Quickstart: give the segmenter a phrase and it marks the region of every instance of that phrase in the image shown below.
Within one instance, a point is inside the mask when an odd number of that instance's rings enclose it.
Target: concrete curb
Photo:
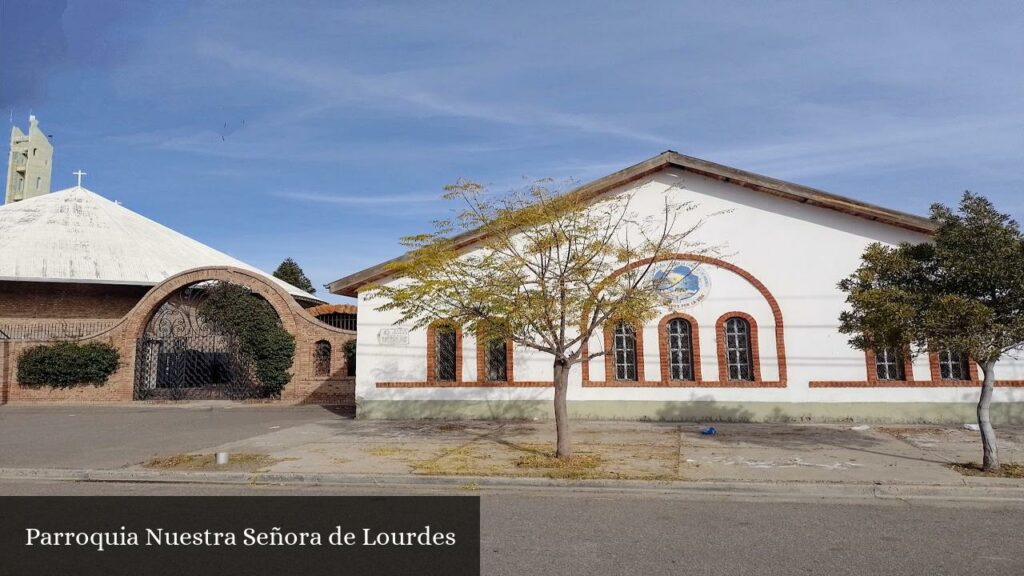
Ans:
[[[196,472],[132,469],[78,469],[0,468],[0,480],[25,481],[121,482],[132,483],[183,483],[270,486],[336,486],[406,488],[445,488],[542,489],[556,488],[577,491],[631,493],[659,493],[685,496],[748,497],[783,499],[876,499],[903,500],[1024,502],[1024,483],[983,483],[973,482],[957,485],[726,481],[561,480],[542,478],[477,477],[461,476],[361,475],[331,473],[303,473],[281,472],[254,473],[242,472]]]

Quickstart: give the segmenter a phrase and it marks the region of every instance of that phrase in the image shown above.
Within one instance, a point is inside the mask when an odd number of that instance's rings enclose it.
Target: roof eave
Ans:
[[[718,180],[799,202],[833,210],[874,221],[929,235],[935,232],[935,224],[926,218],[912,214],[885,208],[809,187],[722,165],[668,150],[652,158],[586,184],[568,193],[580,194],[589,199],[598,197],[619,187],[644,178],[667,167],[673,167]],[[390,276],[389,266],[404,260],[407,256],[403,255],[326,284],[326,288],[333,294],[356,297],[360,289],[369,284]],[[474,229],[453,237],[457,247],[465,247],[478,241],[483,234]]]

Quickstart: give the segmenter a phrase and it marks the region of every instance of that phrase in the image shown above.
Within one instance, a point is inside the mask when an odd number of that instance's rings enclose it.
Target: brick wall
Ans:
[[[172,277],[135,299],[137,305],[119,319],[113,326],[84,339],[104,341],[119,349],[122,364],[105,384],[100,386],[78,386],[66,389],[19,385],[16,376],[17,357],[25,349],[49,342],[28,340],[14,340],[0,341],[0,402],[133,402],[136,342],[154,311],[169,297],[182,288],[206,280],[220,280],[246,286],[262,296],[275,308],[285,329],[296,337],[296,353],[292,368],[292,379],[283,391],[280,402],[292,404],[333,404],[354,405],[355,379],[348,377],[343,350],[346,341],[355,339],[355,331],[337,329],[319,322],[311,316],[283,289],[261,276],[248,271],[227,267],[215,267],[187,271]],[[90,285],[74,293],[87,297],[75,299],[72,313],[98,318],[116,308],[109,303],[120,299],[123,305],[129,293],[118,286]],[[314,374],[315,343],[322,340],[331,342],[332,354],[329,373],[321,376]],[[15,309],[21,291],[0,292],[0,309]],[[54,288],[49,295],[44,283],[41,298],[53,298],[53,293],[60,293],[61,288]],[[106,300],[101,294],[108,289],[115,296]],[[96,309],[89,309],[88,301],[96,304]]]
[[[0,318],[63,319],[117,319],[125,315],[151,288],[144,286],[109,285],[74,283],[55,283],[0,281]]]

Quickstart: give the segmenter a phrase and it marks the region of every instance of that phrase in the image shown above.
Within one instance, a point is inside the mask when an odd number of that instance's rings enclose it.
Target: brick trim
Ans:
[[[883,383],[897,382],[914,382],[913,369],[913,359],[909,347],[904,347],[902,352],[903,358],[904,380],[879,380],[877,376],[876,361],[875,351],[872,349],[865,350],[865,357],[867,382],[872,383]]]
[[[426,364],[427,382],[432,382],[453,384],[457,384],[463,382],[463,336],[461,328],[455,323],[447,320],[439,320],[430,324],[427,328]],[[442,326],[448,326],[455,330],[456,337],[455,364],[455,378],[454,382],[446,381],[438,381],[436,378],[436,372],[435,357],[436,351],[435,332],[436,328]]]
[[[738,317],[748,322],[750,331],[749,338],[751,361],[753,378],[752,382],[757,383],[762,382],[760,367],[760,358],[758,328],[756,321],[752,316],[743,312],[734,311],[723,314],[716,322],[716,346],[717,350],[719,381],[734,381],[729,379],[726,352],[725,324],[727,320]],[[733,382],[745,382],[740,379]]]
[[[614,328],[621,321],[611,321],[604,324],[604,344],[605,376],[606,380],[613,380],[619,382],[614,377],[614,358],[612,353],[613,349],[614,335]],[[636,381],[624,380],[621,382],[641,382],[645,380],[643,326],[638,327],[635,323],[629,322],[625,322],[633,328],[635,336],[636,358]]]
[[[809,388],[935,388],[972,387],[982,384],[979,376],[977,363],[969,359],[969,372],[970,378],[966,380],[941,380],[938,356],[936,352],[929,350],[928,355],[930,375],[930,380],[913,380],[913,361],[908,347],[904,352],[904,362],[905,380],[878,380],[874,365],[875,359],[873,349],[865,352],[867,371],[867,381],[809,381]],[[1002,387],[1024,387],[1024,380],[997,380],[995,385]]]
[[[672,381],[669,363],[669,340],[667,332],[669,322],[676,319],[681,319],[689,323],[691,339],[691,353],[693,365],[693,381],[679,381],[682,382],[689,382],[694,385],[701,385],[702,373],[698,323],[695,318],[685,313],[676,312],[663,316],[658,325],[660,369],[661,381],[666,383]]]
[[[674,380],[670,381],[583,381],[582,387],[587,388],[696,388],[783,388],[787,386],[787,382],[777,381],[705,381],[698,382]]]
[[[514,346],[512,340],[505,340],[506,362],[506,380],[502,381],[490,381],[486,379],[486,346],[487,342],[483,337],[481,331],[478,331],[476,342],[476,370],[477,372],[476,383],[503,382],[514,382],[514,364],[513,360]]]
[[[410,381],[408,382],[379,382],[375,383],[375,388],[488,388],[538,388],[553,387],[553,382],[549,381],[520,381],[498,382],[476,382],[472,381],[462,382],[434,381]]]
[[[980,386],[982,381],[974,380],[929,380],[927,381],[877,381],[873,382],[863,381],[809,381],[809,388],[964,388]],[[1024,380],[996,380],[995,387],[1024,387]]]
[[[784,322],[781,308],[777,300],[765,284],[748,271],[724,260],[711,257],[705,255],[682,253],[672,253],[656,261],[669,260],[684,260],[702,263],[718,267],[731,272],[741,277],[753,286],[765,299],[772,311],[774,321],[777,361],[779,381],[784,388],[788,379],[788,372],[786,350],[784,335]],[[624,266],[611,274],[609,280],[614,278],[631,269],[646,265],[656,260],[650,259],[644,259]],[[584,386],[590,381],[589,361],[583,360],[581,369]],[[586,359],[589,354],[589,343],[585,340],[581,346],[581,357]],[[589,310],[584,310],[581,319],[581,326],[587,317]],[[771,382],[761,382],[766,386]]]

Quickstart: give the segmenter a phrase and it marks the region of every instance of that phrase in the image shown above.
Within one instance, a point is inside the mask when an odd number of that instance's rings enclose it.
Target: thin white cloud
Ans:
[[[395,195],[391,196],[369,195],[365,196],[345,195],[339,195],[305,192],[275,192],[273,196],[321,204],[329,204],[347,206],[374,206],[420,204],[439,202],[443,201],[439,193],[431,195],[424,194],[420,195]]]
[[[391,108],[412,106],[420,112],[519,126],[545,126],[550,128],[574,130],[585,133],[609,135],[662,145],[668,144],[671,140],[663,136],[613,123],[596,116],[556,111],[509,102],[480,103],[447,94],[441,94],[419,84],[408,76],[397,74],[372,76],[353,72],[338,65],[320,66],[306,59],[296,60],[248,50],[220,41],[202,40],[196,46],[202,56],[214,59],[236,69],[275,76],[284,82],[283,86],[311,92],[321,100],[338,107],[355,100],[365,105]]]

